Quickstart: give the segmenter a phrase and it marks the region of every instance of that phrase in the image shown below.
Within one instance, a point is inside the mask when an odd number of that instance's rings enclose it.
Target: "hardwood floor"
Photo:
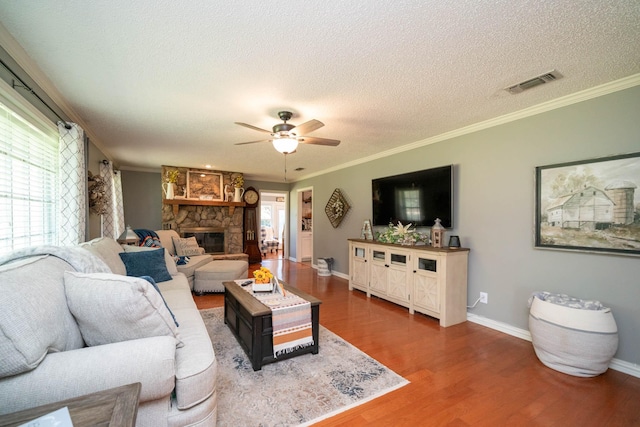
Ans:
[[[262,264],[288,283],[321,299],[320,320],[321,324],[410,381],[408,385],[315,425],[320,426],[616,426],[640,426],[640,379],[612,370],[594,378],[579,378],[560,373],[543,366],[535,355],[531,343],[470,322],[446,328],[440,328],[437,320],[421,314],[410,315],[407,309],[374,297],[368,299],[361,291],[348,291],[348,281],[335,277],[319,277],[310,265],[275,259],[265,259]],[[199,309],[223,306],[223,295],[193,296]],[[261,265],[250,265],[250,273]]]

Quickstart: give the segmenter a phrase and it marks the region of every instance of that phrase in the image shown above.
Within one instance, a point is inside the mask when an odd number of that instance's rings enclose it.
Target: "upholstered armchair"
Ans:
[[[280,246],[280,242],[274,235],[274,231],[272,227],[268,227],[262,226],[261,228],[261,232],[260,251],[264,257],[269,252],[273,252],[274,248],[277,252]]]

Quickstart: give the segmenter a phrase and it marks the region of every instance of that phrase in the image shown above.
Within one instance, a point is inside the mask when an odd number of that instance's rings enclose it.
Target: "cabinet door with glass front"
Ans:
[[[369,279],[369,292],[375,295],[383,297],[386,296],[387,291],[388,271],[388,265],[387,251],[381,248],[373,247],[370,252]]]
[[[387,297],[394,302],[404,305],[408,305],[410,297],[409,274],[411,270],[411,266],[410,261],[411,257],[410,252],[396,249],[387,250],[389,260],[387,276]]]
[[[430,315],[437,316],[440,312],[440,288],[438,274],[438,269],[440,265],[439,257],[420,254],[415,257],[413,275],[413,297],[412,306],[414,310]]]
[[[368,267],[367,269],[368,258],[367,254],[368,250],[368,246],[366,245],[350,242],[349,246],[350,248],[350,276],[349,289],[351,290],[355,288],[369,293],[368,284]]]

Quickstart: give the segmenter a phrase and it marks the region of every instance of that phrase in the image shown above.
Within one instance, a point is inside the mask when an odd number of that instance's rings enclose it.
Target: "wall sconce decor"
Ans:
[[[342,194],[340,190],[336,188],[330,198],[325,207],[325,212],[331,223],[334,228],[338,227],[349,210],[350,206]]]

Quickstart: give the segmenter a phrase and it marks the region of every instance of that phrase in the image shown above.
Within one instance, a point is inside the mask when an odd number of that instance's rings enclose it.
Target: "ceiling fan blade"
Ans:
[[[330,139],[315,137],[301,137],[297,139],[300,143],[320,145],[331,146],[337,146],[341,143],[340,142],[339,140]]]
[[[257,143],[264,142],[268,142],[272,141],[271,139],[267,139],[265,140],[259,140],[246,142],[236,143],[233,145],[243,145]]]
[[[320,128],[324,126],[325,125],[321,122],[317,120],[313,119],[295,127],[295,133],[300,136],[303,136]]]
[[[240,122],[234,122],[235,124],[252,129],[258,131],[268,133],[272,133],[271,131],[260,128],[257,127],[252,125]]]

